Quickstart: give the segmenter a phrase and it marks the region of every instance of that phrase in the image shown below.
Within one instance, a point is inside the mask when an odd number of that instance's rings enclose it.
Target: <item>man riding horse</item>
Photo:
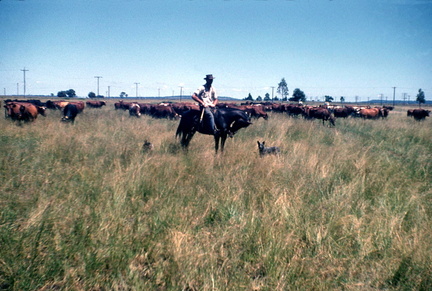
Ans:
[[[222,152],[228,135],[231,138],[237,131],[250,125],[249,116],[242,110],[230,108],[222,108],[216,109],[215,107],[218,101],[215,89],[211,86],[214,78],[211,74],[206,76],[206,84],[197,89],[192,95],[192,99],[200,104],[200,110],[191,109],[183,113],[178,127],[176,133],[176,137],[181,137],[181,145],[185,148],[187,148],[191,140],[196,132],[214,136],[216,153],[218,151],[220,143]]]
[[[218,100],[215,88],[212,85],[214,78],[212,74],[208,74],[204,79],[206,83],[198,88],[192,95],[192,99],[199,103],[201,111],[200,126],[202,126],[202,122],[206,121],[207,126],[204,127],[204,131],[208,132],[208,133],[213,135],[218,134],[218,129],[216,128],[214,115],[215,107],[218,102]]]

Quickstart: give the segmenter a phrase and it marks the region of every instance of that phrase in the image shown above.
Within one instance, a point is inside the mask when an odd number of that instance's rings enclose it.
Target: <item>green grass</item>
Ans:
[[[60,123],[60,111],[48,111],[48,117],[39,117],[34,124],[16,125],[9,120],[0,119],[0,289],[19,290],[280,290],[430,290],[432,286],[432,202],[432,121],[417,122],[405,116],[406,109],[398,108],[385,120],[338,119],[334,129],[320,123],[273,113],[268,121],[259,119],[227,141],[225,153],[215,155],[212,137],[197,134],[193,139],[187,152],[182,151],[174,135],[178,121],[152,119],[146,115],[139,119],[129,117],[127,112],[115,111],[112,104],[100,110],[87,108],[74,125]],[[259,157],[256,140],[265,140],[267,145],[281,147],[281,156]],[[151,153],[143,153],[141,147],[145,139],[151,141],[155,147]]]

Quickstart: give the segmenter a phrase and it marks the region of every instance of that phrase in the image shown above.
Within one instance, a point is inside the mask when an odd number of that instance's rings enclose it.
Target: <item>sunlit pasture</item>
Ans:
[[[337,119],[335,127],[323,126],[321,121],[292,118],[280,113],[271,113],[268,120],[259,119],[227,141],[225,151],[215,155],[212,136],[196,134],[186,152],[174,137],[179,120],[155,119],[148,116],[132,117],[125,111],[114,110],[113,101],[109,100],[107,106],[100,109],[87,108],[77,117],[74,125],[60,122],[62,112],[48,109],[46,117],[39,116],[35,122],[20,126],[5,118],[0,118],[0,289],[23,290],[375,290],[432,290],[432,119],[418,122],[406,116],[406,107],[396,107],[386,120]],[[266,141],[266,145],[280,147],[281,154],[260,157],[256,141]],[[153,150],[142,151],[145,140],[153,143]]]

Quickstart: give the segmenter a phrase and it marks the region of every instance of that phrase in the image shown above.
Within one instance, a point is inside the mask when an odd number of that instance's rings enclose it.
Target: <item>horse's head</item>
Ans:
[[[229,125],[229,130],[230,132],[235,133],[242,128],[245,128],[252,124],[248,119],[248,118],[239,118],[235,120]]]

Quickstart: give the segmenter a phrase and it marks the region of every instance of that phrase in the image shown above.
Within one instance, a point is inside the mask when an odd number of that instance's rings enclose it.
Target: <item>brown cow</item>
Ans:
[[[286,106],[285,107],[285,111],[287,112],[288,116],[292,117],[295,116],[304,115],[305,110],[304,109],[302,105],[294,104],[290,104]]]
[[[307,118],[312,119],[314,118],[322,120],[323,126],[327,120],[331,125],[335,126],[335,120],[331,113],[327,108],[319,107],[311,107],[313,108],[308,108],[305,112],[306,119]]]
[[[166,118],[173,119],[179,117],[179,116],[170,105],[153,105],[150,110],[150,115],[154,118]]]
[[[266,120],[268,119],[268,115],[263,109],[260,105],[243,105],[236,107],[241,110],[242,110],[247,113],[250,118],[254,118],[258,119],[261,117]]]
[[[106,102],[104,101],[87,101],[86,104],[88,107],[93,108],[101,108],[102,106],[106,106]]]
[[[37,106],[30,103],[18,102],[10,102],[3,106],[6,111],[5,113],[7,117],[12,119],[14,121],[19,121],[19,123],[24,122],[32,122],[36,120],[39,113],[45,117],[45,108],[43,107]]]
[[[85,107],[85,103],[82,101],[73,101],[75,102],[70,102],[68,103],[76,105],[77,109],[78,109],[78,113],[84,112],[83,111]]]
[[[62,110],[67,106],[65,105],[69,104],[69,101],[53,101],[56,109]]]
[[[180,103],[175,103],[171,105],[175,112],[180,116],[185,112],[192,109],[199,110],[199,105],[189,102],[178,102]]]
[[[334,116],[338,118],[348,118],[346,117],[350,116],[355,113],[355,109],[351,106],[346,106],[343,108],[335,108],[333,111]]]
[[[64,100],[58,101],[52,101],[48,100],[46,103],[48,108],[53,109],[58,109],[63,111],[66,106],[71,103],[76,105],[80,113],[81,112],[83,111],[85,107],[85,103],[82,101],[62,101]]]
[[[125,110],[129,110],[130,105],[134,103],[135,102],[124,102],[123,100],[119,100],[121,101],[114,103],[114,106],[116,110],[121,109]]]
[[[360,117],[364,118],[365,119],[378,119],[379,117],[383,117],[383,113],[381,108],[370,108],[368,109],[361,109],[359,113]]]
[[[141,114],[145,114],[150,115],[151,107],[152,109],[153,104],[149,103],[135,103],[138,104],[140,107],[140,112]],[[132,104],[131,106],[133,106]]]

